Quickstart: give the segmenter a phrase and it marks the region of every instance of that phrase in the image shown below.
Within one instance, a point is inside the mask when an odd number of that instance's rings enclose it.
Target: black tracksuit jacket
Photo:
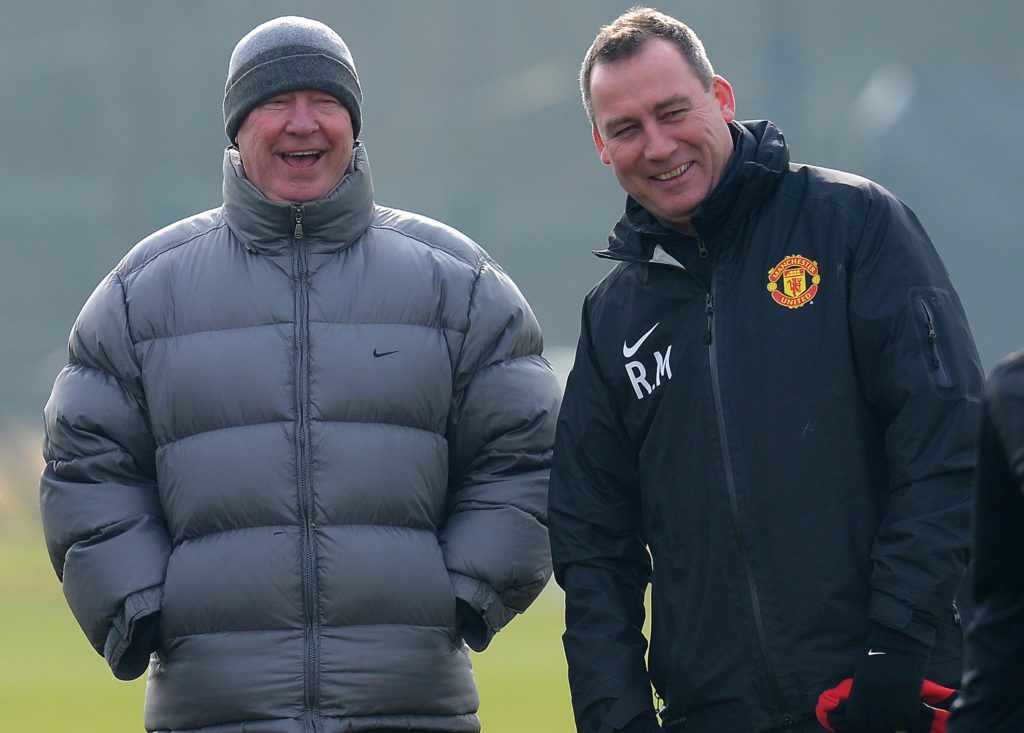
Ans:
[[[965,648],[962,693],[949,727],[950,733],[1019,733],[1024,730],[1024,706],[1021,701],[1021,691],[1024,686],[1024,354],[1023,350],[1010,356],[994,368],[987,382],[982,408],[973,520],[974,585],[975,617],[967,632]]]
[[[964,572],[981,368],[961,304],[931,243],[912,211],[884,189],[858,176],[791,162],[780,130],[763,120],[732,125],[737,150],[719,186],[695,214],[696,239],[669,232],[631,198],[602,255],[620,262],[585,299],[579,345],[560,414],[550,491],[550,533],[557,580],[567,593],[565,647],[577,724],[581,733],[616,730],[652,707],[650,684],[662,702],[663,727],[688,733],[750,733],[783,728],[811,718],[817,695],[851,674],[873,621],[933,645],[929,677],[948,684],[957,682],[961,636],[953,600]],[[651,650],[645,660],[643,595],[651,581]]]

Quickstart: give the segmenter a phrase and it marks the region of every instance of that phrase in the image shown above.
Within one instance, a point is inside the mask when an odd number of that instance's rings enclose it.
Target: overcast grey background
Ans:
[[[478,240],[517,280],[542,321],[551,357],[563,367],[577,336],[580,300],[610,264],[593,257],[621,210],[624,195],[595,154],[576,88],[577,65],[598,27],[629,6],[623,2],[473,2],[462,0],[347,2],[135,2],[54,0],[0,4],[0,208],[4,245],[0,277],[0,424],[36,425],[54,377],[65,360],[68,328],[94,286],[136,241],[174,220],[219,205],[224,137],[220,106],[228,57],[235,42],[254,25],[278,15],[299,14],[323,20],[343,34],[355,57],[365,94],[363,135],[372,167],[378,201],[442,219]],[[986,368],[1003,354],[1024,344],[1021,238],[1022,154],[1016,128],[1024,110],[1024,46],[1019,39],[1024,4],[1007,1],[859,0],[711,0],[655,4],[690,23],[703,38],[716,69],[734,84],[740,118],[771,118],[785,131],[794,159],[854,171],[880,182],[912,206],[927,227],[962,297]]]

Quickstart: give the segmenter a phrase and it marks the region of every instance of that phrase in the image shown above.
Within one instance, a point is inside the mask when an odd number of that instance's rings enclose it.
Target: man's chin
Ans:
[[[281,186],[274,191],[273,194],[267,197],[273,200],[297,204],[311,201],[325,197],[333,187],[327,187],[321,183],[310,182],[312,183],[298,183]]]

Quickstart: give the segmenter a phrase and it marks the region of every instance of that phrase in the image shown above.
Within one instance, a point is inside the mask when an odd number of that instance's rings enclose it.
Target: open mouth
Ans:
[[[660,181],[666,181],[671,180],[680,176],[686,172],[692,164],[692,162],[688,162],[683,164],[676,168],[665,173],[657,174],[652,177]]]
[[[323,151],[317,150],[307,150],[305,151],[299,151],[284,153],[280,153],[279,156],[287,165],[294,167],[311,167],[324,155]]]

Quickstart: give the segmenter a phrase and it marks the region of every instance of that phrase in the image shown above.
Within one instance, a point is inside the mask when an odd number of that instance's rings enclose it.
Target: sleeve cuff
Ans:
[[[104,646],[104,655],[115,677],[122,680],[130,680],[141,676],[147,669],[150,656],[159,646],[159,615],[162,604],[162,586],[154,586],[138,592],[126,598],[121,613],[114,618]]]
[[[653,733],[661,730],[654,713],[653,702],[648,691],[645,695],[637,686],[631,685],[608,710],[599,729],[599,733]]]
[[[486,649],[494,635],[509,622],[515,613],[505,607],[498,595],[490,586],[476,579],[451,571],[449,575],[457,602],[464,604],[480,621],[475,624],[464,619],[462,627],[463,637],[473,651],[480,652]]]
[[[616,733],[660,733],[661,728],[653,714],[644,714],[636,716],[623,727],[616,730]]]
[[[928,654],[931,648],[921,641],[904,633],[879,624],[873,624],[867,640],[867,646],[875,648],[879,648],[887,650],[919,654]]]
[[[873,628],[883,627],[900,633],[928,647],[934,646],[935,642],[936,630],[934,624],[929,623],[918,616],[909,608],[895,598],[884,593],[875,592],[872,597],[870,603],[869,615],[873,623]]]

